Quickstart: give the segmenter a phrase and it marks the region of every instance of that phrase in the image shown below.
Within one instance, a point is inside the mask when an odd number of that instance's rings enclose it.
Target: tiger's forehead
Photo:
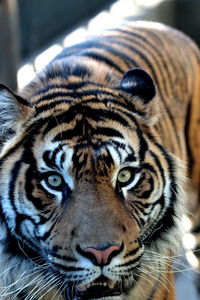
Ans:
[[[80,169],[84,167],[90,169],[94,168],[98,170],[101,164],[118,167],[129,161],[133,162],[137,160],[140,144],[136,125],[130,127],[131,119],[125,113],[121,114],[120,108],[113,109],[110,105],[99,103],[89,101],[89,104],[86,100],[86,103],[75,104],[65,108],[63,102],[57,113],[53,107],[50,116],[45,119],[46,120],[39,132],[38,138],[35,144],[35,155],[39,169],[50,170],[57,168],[61,170],[66,170],[73,166]]]
[[[83,169],[98,170],[102,164],[108,167],[113,167],[118,168],[122,165],[125,165],[130,162],[137,166],[139,162],[138,159],[138,149],[133,149],[133,147],[127,143],[113,139],[112,141],[100,141],[93,146],[87,143],[78,144],[72,148],[69,143],[60,142],[54,143],[47,143],[35,148],[34,152],[38,166],[39,171],[46,171],[54,169],[57,169],[61,171],[66,171],[73,167],[75,169]]]

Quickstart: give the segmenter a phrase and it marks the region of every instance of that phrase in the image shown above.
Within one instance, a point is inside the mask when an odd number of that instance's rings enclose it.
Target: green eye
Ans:
[[[59,188],[61,185],[62,187],[63,181],[62,175],[61,177],[59,174],[52,174],[48,176],[46,180],[46,181],[49,186],[49,187],[54,188]]]
[[[132,174],[131,170],[127,169],[121,169],[123,170],[119,171],[117,178],[118,182],[124,184],[128,182],[130,182],[128,181],[132,178]]]

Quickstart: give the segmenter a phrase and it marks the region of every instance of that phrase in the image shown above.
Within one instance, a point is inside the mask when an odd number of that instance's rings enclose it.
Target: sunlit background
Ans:
[[[0,81],[3,82],[13,89],[22,88],[31,81],[35,74],[39,71],[65,47],[81,41],[88,35],[94,35],[105,28],[117,26],[121,22],[125,20],[149,20],[161,22],[179,29],[190,35],[200,45],[200,37],[199,33],[200,23],[199,13],[200,9],[200,0],[120,0],[116,1],[112,0],[49,0],[0,0],[0,26],[1,30],[0,39]]]
[[[79,14],[73,24],[69,24],[57,33],[53,30],[56,23],[61,22],[63,15],[59,18],[59,11],[55,8],[55,18],[52,19],[52,24],[43,24],[40,30],[37,29],[37,20],[29,16],[31,10],[35,10],[39,14],[44,13],[39,9],[47,10],[51,8],[47,4],[55,5],[55,0],[14,0],[0,0],[0,26],[1,30],[0,43],[0,81],[15,89],[21,89],[29,83],[39,71],[43,69],[53,58],[61,52],[63,48],[82,41],[89,35],[94,35],[100,32],[106,28],[114,27],[126,20],[147,20],[158,21],[175,27],[182,30],[188,34],[200,44],[200,33],[199,35],[200,21],[199,15],[200,9],[200,0],[127,0],[109,1],[97,0],[99,9],[91,8],[87,16],[82,17],[81,9],[85,8],[86,3],[91,4],[94,0],[89,1],[83,0],[56,0],[56,6],[62,10],[61,3],[73,2],[73,5],[77,5],[76,9],[79,10]],[[175,260],[175,268],[181,271],[176,275],[177,296],[177,300],[196,300],[200,299],[196,293],[193,285],[195,274],[191,269],[191,266],[196,269],[200,269],[199,263],[192,251],[195,247],[195,239],[190,233],[191,223],[190,219],[185,217],[182,222],[186,232],[183,238],[183,251]],[[46,44],[42,41],[38,44],[31,37],[26,26],[36,28],[35,38],[39,37],[43,30],[48,36]],[[66,13],[66,18],[73,20],[73,14],[70,9]]]
[[[17,83],[19,88],[22,88],[30,82],[34,77],[37,72],[41,70],[57,55],[61,52],[63,48],[74,44],[80,42],[84,40],[86,36],[96,34],[104,29],[117,26],[122,22],[127,19],[138,19],[143,14],[145,9],[150,9],[154,8],[166,0],[134,0],[136,1],[128,0],[120,0],[115,2],[104,10],[100,12],[89,20],[69,33],[53,43],[49,47],[45,49],[30,61],[22,65],[17,72]]]

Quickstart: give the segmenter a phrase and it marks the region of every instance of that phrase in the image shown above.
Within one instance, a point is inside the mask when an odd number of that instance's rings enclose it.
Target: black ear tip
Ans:
[[[8,97],[16,100],[20,103],[26,106],[31,107],[31,105],[27,100],[16,94],[8,87],[5,85],[1,83],[0,84],[0,93],[5,95],[8,96]]]
[[[1,93],[6,92],[9,94],[15,95],[14,94],[14,92],[6,85],[2,83],[0,83],[0,92],[3,92]]]
[[[0,90],[9,90],[9,88],[7,86],[0,82]]]
[[[130,95],[136,96],[140,98],[146,103],[152,99],[155,95],[156,93],[156,89],[153,81],[151,77],[147,72],[142,69],[138,68],[134,68],[125,73],[122,79],[120,84],[120,88],[126,92],[132,94]]]

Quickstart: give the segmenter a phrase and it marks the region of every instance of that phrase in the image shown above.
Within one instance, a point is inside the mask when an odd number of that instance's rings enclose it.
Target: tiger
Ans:
[[[0,272],[0,299],[67,300],[175,300],[176,296],[172,263],[174,255],[180,248],[183,233],[182,218],[191,208],[194,214],[198,207],[200,180],[200,91],[200,52],[195,43],[182,32],[158,23],[137,21],[123,24],[116,28],[107,30],[80,43],[67,47],[58,55],[21,91],[14,92],[5,85],[0,85]]]

